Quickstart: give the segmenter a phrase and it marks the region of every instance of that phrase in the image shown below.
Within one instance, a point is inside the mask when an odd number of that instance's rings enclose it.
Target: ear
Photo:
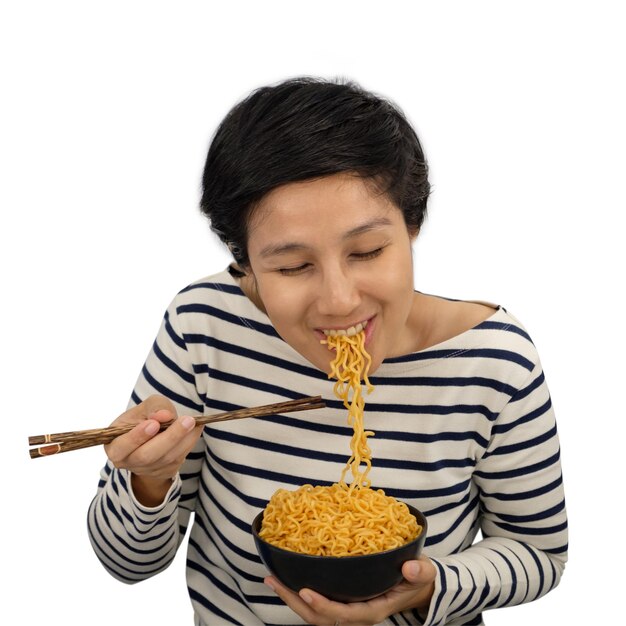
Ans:
[[[259,292],[256,278],[250,266],[248,267],[244,276],[239,279],[239,283],[241,288],[244,293],[258,309],[267,314],[266,310]]]

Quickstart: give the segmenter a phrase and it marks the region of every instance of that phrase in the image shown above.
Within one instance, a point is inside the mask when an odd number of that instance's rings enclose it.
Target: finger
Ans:
[[[306,604],[311,611],[317,616],[318,622],[327,623],[365,624],[374,622],[369,621],[372,617],[371,611],[366,603],[360,602],[346,604],[330,600],[324,596],[308,588],[305,588],[300,590],[298,595]]]
[[[162,424],[175,420],[175,414],[168,409],[157,409],[159,410],[149,412],[146,416],[146,419],[152,419],[157,421]]]
[[[168,421],[168,410],[151,414],[150,419],[146,419],[126,434],[120,436],[105,448],[111,462],[119,469],[127,469],[139,474],[149,474],[155,477],[173,477],[179,469],[189,452],[195,445],[203,429],[203,425],[196,425],[194,417],[185,416],[175,420],[166,430],[160,430],[161,424],[158,420]]]
[[[141,468],[146,469],[153,466],[176,465],[181,464],[188,451],[193,447],[201,430],[194,431],[195,425],[195,418],[188,416],[184,416],[174,421],[166,430],[161,431],[157,429],[156,434],[147,440],[134,450],[127,462],[137,470]],[[127,434],[138,441],[143,435],[150,434],[154,427],[147,425],[143,433],[139,432],[135,434],[136,429]],[[156,423],[152,420],[146,421]]]
[[[433,563],[427,557],[423,557],[418,560],[414,560],[405,562],[402,567],[402,574],[407,581],[412,584],[424,584],[431,583],[436,578],[436,569]]]
[[[105,450],[109,458],[113,464],[119,467],[126,458],[151,439],[160,431],[160,425],[159,421],[152,419],[145,419],[137,424],[133,429],[126,433],[117,437],[109,444],[105,445]]]
[[[283,585],[274,576],[266,577],[264,582],[278,595],[283,602],[303,619],[307,623],[315,623],[317,616],[300,596]]]
[[[140,411],[144,416],[148,416],[153,413],[163,410],[169,411],[171,415],[170,419],[176,418],[176,410],[172,402],[167,398],[163,396],[154,394],[150,396],[136,407],[140,409]]]

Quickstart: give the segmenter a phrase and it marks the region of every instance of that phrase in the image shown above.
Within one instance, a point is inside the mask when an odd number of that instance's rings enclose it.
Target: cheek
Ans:
[[[394,300],[409,296],[412,292],[414,288],[413,283],[413,272],[412,257],[409,255],[396,255],[390,256],[380,268],[380,274],[378,283],[381,295],[384,294],[385,299]]]
[[[258,291],[268,316],[275,327],[280,331],[284,331],[288,332],[290,327],[297,323],[303,316],[306,309],[303,296],[298,289],[293,286],[285,285],[285,281],[271,280],[262,280],[257,283],[258,287]]]

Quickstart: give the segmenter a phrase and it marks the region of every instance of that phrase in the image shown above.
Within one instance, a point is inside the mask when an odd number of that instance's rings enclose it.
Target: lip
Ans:
[[[364,329],[364,345],[366,346],[369,344],[373,334],[376,320],[376,316],[372,316],[368,321],[367,325]]]

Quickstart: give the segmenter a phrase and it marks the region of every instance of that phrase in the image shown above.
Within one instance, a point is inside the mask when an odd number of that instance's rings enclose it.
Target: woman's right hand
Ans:
[[[157,506],[162,502],[187,455],[194,446],[202,431],[202,426],[196,426],[195,419],[189,416],[177,417],[175,406],[164,396],[153,395],[121,415],[113,422],[112,426],[135,424],[134,428],[104,447],[110,461],[115,467],[130,470],[132,474],[132,487],[135,496],[140,503],[146,506]],[[159,432],[161,424],[172,420],[176,421],[163,432]]]

